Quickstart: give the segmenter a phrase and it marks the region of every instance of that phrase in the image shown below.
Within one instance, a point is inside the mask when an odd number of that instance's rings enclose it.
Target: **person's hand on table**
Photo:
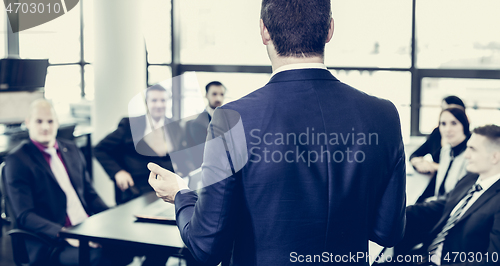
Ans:
[[[161,167],[153,163],[148,163],[148,169],[150,170],[149,183],[155,191],[157,196],[165,201],[170,203],[174,203],[175,197],[179,191],[184,189],[188,189],[187,185],[181,177],[176,174]]]
[[[127,190],[128,188],[134,186],[134,182],[132,177],[128,172],[124,170],[121,170],[115,174],[115,180],[118,187],[123,191]]]
[[[71,246],[79,248],[79,241],[78,239],[74,239],[66,238],[65,241],[69,243]],[[99,248],[103,247],[98,243],[94,243],[96,242],[89,241],[89,246],[92,248]]]
[[[430,162],[426,160],[421,157],[417,157],[415,158],[414,158],[410,161],[417,171],[424,174],[431,173],[431,174],[437,171],[440,165],[434,162]]]
[[[69,244],[74,247],[77,247],[78,249],[79,245],[79,241],[78,239],[74,239],[66,238],[65,241]]]
[[[67,238],[63,239],[69,244],[74,247],[78,248],[80,243],[78,239]],[[98,243],[94,243],[96,242],[89,241],[89,246],[92,248],[102,248],[102,246]],[[61,228],[61,231],[66,231],[67,229],[68,228],[65,227]]]

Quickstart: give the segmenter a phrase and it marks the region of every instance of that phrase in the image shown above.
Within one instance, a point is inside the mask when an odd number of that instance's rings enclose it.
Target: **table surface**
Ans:
[[[142,222],[138,222],[134,215],[135,214],[157,199],[155,192],[150,192],[138,198],[90,217],[80,224],[70,228],[66,231],[60,233],[61,236],[67,238],[74,238],[98,242],[102,242],[107,240],[122,241],[127,243],[149,245],[165,247],[179,248],[180,249],[184,247],[178,228],[174,225]]]

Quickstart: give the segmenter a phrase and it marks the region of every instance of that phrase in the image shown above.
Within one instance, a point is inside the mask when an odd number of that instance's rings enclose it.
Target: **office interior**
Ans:
[[[21,90],[0,88],[0,148],[5,148],[7,139],[16,134],[26,134],[21,123],[31,100],[42,97],[52,101],[62,125],[75,125],[73,133],[82,148],[91,153],[91,147],[116,128],[121,118],[134,114],[130,107],[131,100],[148,87],[180,76],[186,85],[172,88],[167,116],[177,120],[193,116],[203,111],[207,103],[204,98],[204,86],[213,79],[222,82],[227,89],[225,102],[233,101],[263,86],[270,78],[272,71],[265,47],[261,41],[259,31],[260,1],[236,0],[205,1],[201,0],[80,0],[75,7],[62,16],[39,26],[15,33],[11,31],[4,6],[0,7],[0,58],[29,59],[49,59],[44,87]],[[456,95],[464,100],[472,127],[500,123],[500,36],[498,32],[500,3],[494,0],[455,1],[409,0],[350,1],[344,0],[332,0],[332,13],[335,23],[335,34],[325,50],[325,64],[335,77],[361,91],[393,101],[400,115],[402,132],[408,156],[438,124],[438,117],[441,110],[441,100],[448,95]],[[114,205],[113,184],[95,158],[90,167],[95,188],[108,205]]]

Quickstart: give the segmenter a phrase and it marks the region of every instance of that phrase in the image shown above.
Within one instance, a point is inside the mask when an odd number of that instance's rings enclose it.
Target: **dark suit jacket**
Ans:
[[[325,252],[345,256],[368,251],[368,239],[384,246],[394,246],[403,236],[405,220],[405,157],[398,113],[392,103],[363,93],[337,80],[329,71],[320,68],[278,72],[264,87],[238,100],[217,108],[210,126],[214,141],[207,141],[202,169],[203,182],[223,179],[224,172],[232,173],[229,177],[202,189],[199,196],[194,192],[178,193],[175,199],[177,223],[184,241],[197,260],[214,265],[228,252],[232,251],[232,265],[279,265],[290,264],[301,255],[321,255]],[[308,160],[308,152],[322,154],[324,160]],[[217,143],[223,143],[230,151],[216,151]],[[328,140],[326,144],[324,136],[317,140],[317,133],[326,133]],[[281,137],[291,136],[290,141],[279,142]],[[361,259],[356,265],[368,265],[367,260]],[[351,157],[358,151],[357,162]],[[335,160],[326,157],[336,153]],[[371,146],[368,139],[372,133]],[[358,139],[366,136],[365,142]],[[354,142],[348,136],[357,138]],[[240,144],[245,143],[242,152]],[[240,117],[233,116],[236,111]]]
[[[29,140],[25,140],[6,157],[4,173],[5,173],[6,189],[16,220],[18,227],[38,234],[51,240],[55,241],[60,230],[66,222],[66,195],[60,187],[51,170],[50,166],[44,158],[41,151]],[[57,140],[62,158],[66,166],[68,174],[84,208],[88,215],[92,215],[108,208],[93,188],[88,174],[84,157],[76,146],[72,142],[64,140]],[[27,248],[31,262],[46,258],[46,247],[40,242],[27,242]]]
[[[148,162],[153,162],[171,171],[174,171],[169,154],[163,157],[158,157],[150,147],[143,141],[146,124],[146,116],[139,117],[123,118],[120,122],[117,129],[108,135],[98,143],[94,150],[95,156],[109,176],[113,180],[116,173],[122,170],[129,172],[134,180],[135,185],[144,193],[148,191],[153,191],[148,183],[149,173],[147,166]],[[173,145],[177,147],[180,143],[179,138],[181,137],[179,125],[165,118],[165,124],[169,133]]]
[[[211,120],[211,117],[208,112],[205,110],[197,116],[193,121],[188,121],[187,125],[188,143],[190,147],[193,147],[202,144],[206,141],[207,136],[207,132],[208,126]],[[192,158],[193,169],[191,171],[200,167],[203,161],[203,149],[193,149],[191,154]]]
[[[448,233],[443,244],[442,259],[442,265],[449,264],[453,264],[453,260],[455,256],[452,252],[464,252],[468,254],[471,252],[479,252],[483,253],[483,258],[482,262],[473,261],[461,265],[498,265],[492,261],[492,253],[500,253],[500,181],[497,181],[477,199]],[[479,175],[475,174],[468,174],[458,182],[454,190],[449,193],[446,199],[439,200],[421,204],[414,205],[407,208],[407,232],[401,244],[408,247],[423,242],[424,244],[422,250],[426,251],[429,246],[445,224],[451,212],[476,181]],[[488,264],[484,255],[487,251],[490,255]],[[443,260],[448,252],[450,261]],[[459,257],[455,263],[460,262]]]

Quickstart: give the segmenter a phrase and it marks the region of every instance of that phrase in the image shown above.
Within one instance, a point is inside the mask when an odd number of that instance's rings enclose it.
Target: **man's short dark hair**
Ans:
[[[330,0],[263,0],[261,10],[261,18],[269,33],[272,41],[279,56],[294,57],[302,57],[323,56],[330,25],[331,11],[331,7]]]
[[[213,86],[221,86],[225,88],[223,89],[226,89],[224,85],[221,82],[217,81],[214,81],[210,82],[206,85],[205,90],[206,88],[206,93],[208,93],[210,87]]]
[[[156,84],[147,88],[145,93],[145,97],[146,103],[148,98],[148,93],[151,91],[162,91],[167,92],[168,95],[168,91],[162,86],[158,84]]]
[[[475,128],[473,131],[473,133],[480,135],[485,137],[499,148],[500,148],[500,127],[496,125],[490,124],[492,125],[487,125]]]

